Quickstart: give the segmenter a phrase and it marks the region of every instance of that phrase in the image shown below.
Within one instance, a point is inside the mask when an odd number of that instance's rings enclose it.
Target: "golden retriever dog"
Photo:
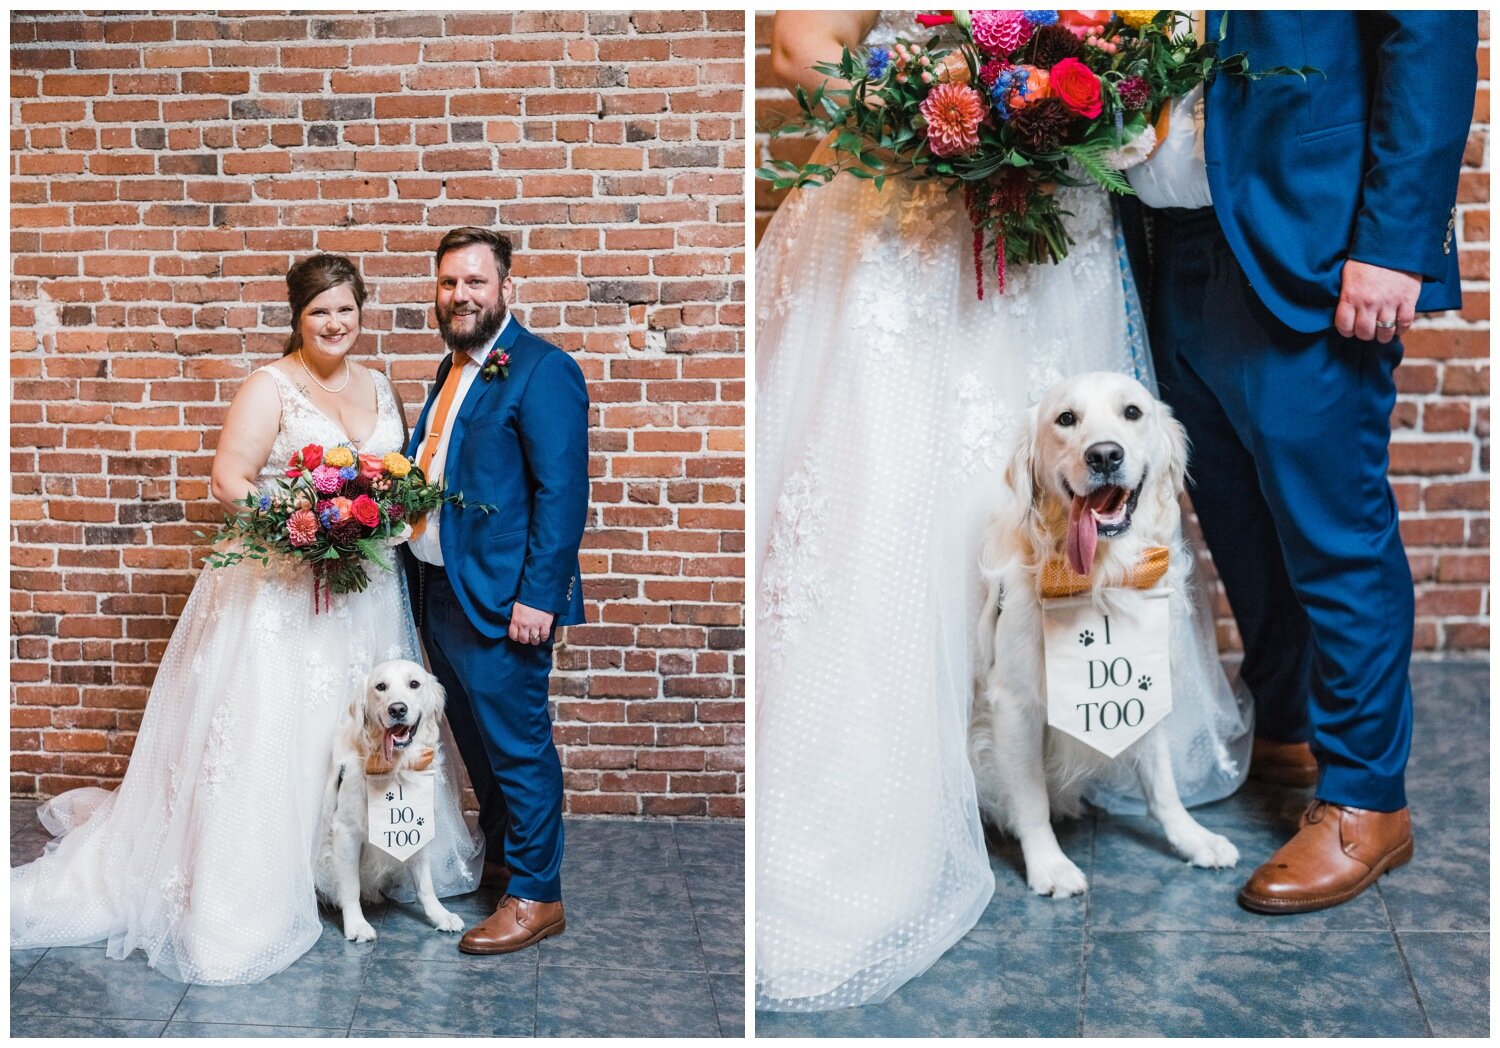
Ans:
[[[323,812],[323,837],[317,863],[318,892],[342,912],[345,937],[356,942],[372,941],[377,934],[362,913],[361,898],[372,903],[381,900],[384,890],[409,877],[427,920],[441,931],[460,931],[463,920],[443,907],[435,894],[429,859],[430,844],[401,862],[368,842],[366,776],[425,771],[439,758],[438,742],[446,695],[438,681],[421,666],[408,660],[392,660],[376,666],[367,677],[363,693],[351,703],[336,735]]]
[[[1044,565],[1062,558],[1098,601],[1104,588],[1120,585],[1150,547],[1168,548],[1171,563],[1162,581],[1176,612],[1184,602],[1189,564],[1182,542],[1179,498],[1186,474],[1187,440],[1180,422],[1137,381],[1118,373],[1095,372],[1071,377],[1047,391],[1009,461],[1004,479],[1012,498],[985,535],[981,563],[989,594],[979,628],[978,682],[969,727],[969,749],[982,810],[990,821],[1020,840],[1029,887],[1038,894],[1064,897],[1087,889],[1087,878],[1062,852],[1050,822],[1054,815],[1079,815],[1084,789],[1112,760],[1128,762],[1139,780],[1151,815],[1162,827],[1172,848],[1191,864],[1203,867],[1233,867],[1239,855],[1231,841],[1202,827],[1184,808],[1175,785],[1164,719],[1112,759],[1047,724],[1041,583]]]

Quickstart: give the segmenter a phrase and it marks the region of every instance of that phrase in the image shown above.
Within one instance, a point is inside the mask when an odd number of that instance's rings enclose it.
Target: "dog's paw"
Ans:
[[[346,939],[358,943],[370,942],[376,940],[376,930],[365,920],[345,920],[344,934]]]
[[[1028,883],[1032,891],[1040,895],[1062,898],[1083,893],[1087,888],[1087,878],[1078,867],[1064,856],[1060,856],[1049,862],[1027,863]]]
[[[1181,850],[1184,857],[1193,866],[1204,868],[1225,868],[1237,866],[1239,855],[1237,848],[1224,836],[1203,830],[1200,837],[1186,844]]]
[[[434,913],[429,914],[429,919],[436,929],[446,932],[457,932],[463,929],[463,921],[461,917],[445,909],[441,909]]]

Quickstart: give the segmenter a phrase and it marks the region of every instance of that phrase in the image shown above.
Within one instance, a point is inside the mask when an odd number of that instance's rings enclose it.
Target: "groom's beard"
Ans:
[[[466,353],[489,346],[505,321],[507,310],[504,302],[499,302],[493,307],[477,314],[473,328],[466,333],[454,329],[452,322],[456,314],[452,307],[446,310],[438,306],[436,311],[440,332],[448,348],[453,351]]]

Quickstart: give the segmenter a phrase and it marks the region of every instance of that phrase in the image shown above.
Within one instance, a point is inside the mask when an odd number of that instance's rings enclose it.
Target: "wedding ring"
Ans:
[[[1377,321],[1374,326],[1380,330],[1391,330],[1397,327],[1396,321]]]

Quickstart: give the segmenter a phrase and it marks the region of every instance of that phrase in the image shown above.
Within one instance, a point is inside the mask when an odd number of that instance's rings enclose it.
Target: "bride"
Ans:
[[[974,925],[994,891],[965,743],[980,595],[977,567],[981,527],[998,510],[1005,453],[1041,394],[1062,377],[1093,369],[1129,373],[1154,388],[1140,309],[1119,233],[1103,190],[1060,188],[1075,248],[1058,266],[1012,267],[1004,294],[976,299],[969,222],[961,202],[938,183],[891,179],[883,187],[844,177],[788,196],[757,249],[756,504],[757,624],[756,701],[756,1005],[761,1009],[817,1010],[877,1002],[924,970]],[[1243,781],[1249,745],[1248,705],[1237,702],[1221,672],[1200,585],[1196,621],[1174,625],[1175,642],[1196,646],[1196,679],[1174,680],[1173,767],[1186,804],[1225,797]],[[826,79],[811,67],[859,46],[927,36],[906,12],[780,12],[773,27],[776,74],[811,89]],[[1092,798],[1114,810],[1145,810],[1124,787]]]
[[[11,873],[12,949],[79,945],[105,940],[114,959],[140,948],[150,964],[177,981],[210,984],[252,983],[283,970],[311,947],[323,932],[313,886],[318,822],[336,722],[372,667],[390,658],[421,659],[403,582],[397,574],[372,569],[369,589],[333,598],[331,609],[315,612],[309,574],[299,564],[273,558],[267,566],[251,560],[201,572],[156,675],[125,779],[116,792],[81,788],[42,805],[38,816],[56,839],[40,859]],[[286,275],[294,326],[284,358],[252,373],[228,410],[212,469],[212,494],[226,508],[271,484],[296,450],[313,443],[381,455],[405,447],[405,413],[384,374],[347,361],[358,338],[365,288],[354,264],[342,256],[321,254],[299,263]],[[481,850],[463,822],[451,770],[439,783],[432,870],[439,895],[459,895],[476,887]]]

